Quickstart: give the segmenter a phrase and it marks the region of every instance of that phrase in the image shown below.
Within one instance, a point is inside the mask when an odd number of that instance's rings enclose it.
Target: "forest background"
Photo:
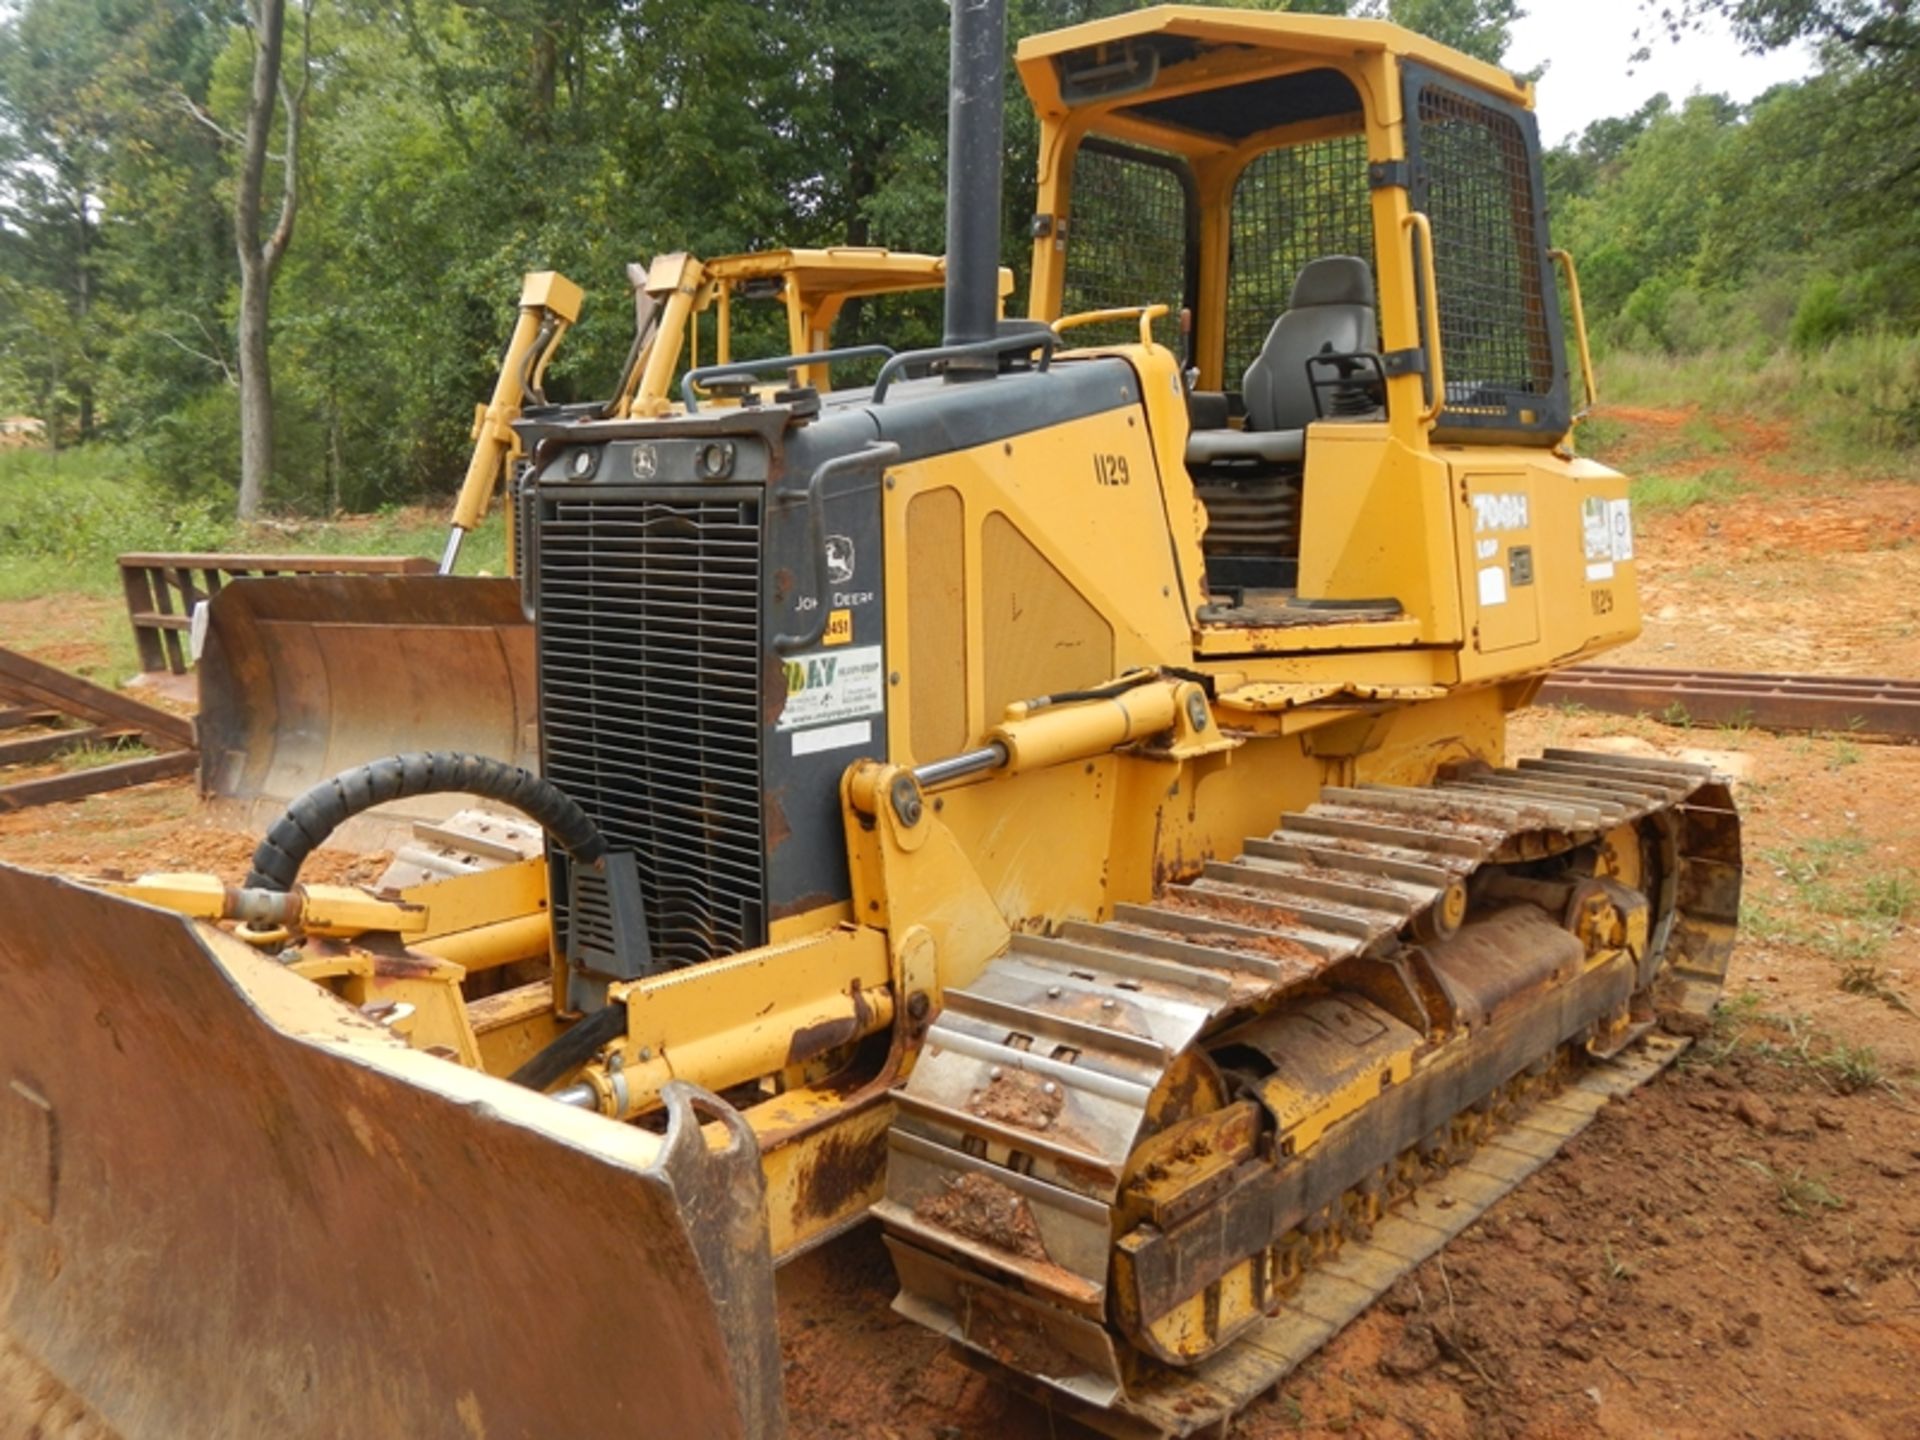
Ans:
[[[945,0],[310,0],[0,0],[0,413],[38,416],[74,484],[16,487],[0,511],[0,554],[55,557],[92,537],[165,549],[230,543],[241,464],[235,204],[263,5],[287,5],[282,80],[260,186],[266,227],[284,203],[287,114],[299,114],[292,232],[271,289],[274,457],[264,510],[307,517],[440,502],[460,477],[474,403],[486,394],[523,271],[554,267],[585,285],[589,304],[551,376],[556,399],[605,392],[630,344],[624,266],[667,249],[709,256],[777,245],[876,245],[937,252],[942,248],[947,11]],[[1741,105],[1705,92],[1595,123],[1547,157],[1554,241],[1578,255],[1603,389],[1616,400],[1745,409],[1790,419],[1809,445],[1910,470],[1920,443],[1920,9],[1904,0],[1667,0],[1644,11],[1649,46],[1710,18],[1754,49],[1813,43],[1817,72]],[[1388,16],[1493,62],[1504,59],[1517,0],[1313,0],[1279,8]],[[1023,294],[1034,131],[1016,82],[1008,85],[1006,256]],[[1010,0],[1014,36],[1134,7],[1109,0]],[[1542,83],[1606,85],[1566,56]],[[937,303],[909,325],[937,328]]]

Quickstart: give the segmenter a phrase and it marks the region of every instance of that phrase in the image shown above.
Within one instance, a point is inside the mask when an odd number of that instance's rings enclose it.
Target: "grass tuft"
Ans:
[[[64,752],[59,757],[58,764],[67,771],[95,769],[108,765],[151,756],[159,753],[145,743],[129,740],[124,742],[86,743]]]
[[[1809,1219],[1819,1210],[1838,1210],[1844,1208],[1846,1201],[1822,1179],[1798,1167],[1787,1173],[1756,1159],[1743,1159],[1741,1163],[1761,1176],[1775,1187],[1777,1205],[1782,1212],[1797,1219]]]

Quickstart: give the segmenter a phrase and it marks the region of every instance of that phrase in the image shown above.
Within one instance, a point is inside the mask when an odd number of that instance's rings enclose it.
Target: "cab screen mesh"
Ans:
[[[1190,182],[1183,162],[1169,156],[1088,140],[1075,157],[1061,315],[1165,302],[1170,313],[1154,323],[1157,342],[1179,352],[1178,313],[1190,303],[1197,218],[1190,203]],[[1065,345],[1079,346],[1138,342],[1138,321],[1079,326],[1066,332]]]
[[[1446,385],[1446,407],[1451,413],[1505,415],[1528,397],[1549,396],[1555,389],[1554,347],[1543,297],[1543,251],[1528,143],[1519,124],[1510,116],[1444,86],[1422,85],[1418,103],[1418,152],[1424,203],[1433,232],[1435,278]]]
[[[1236,391],[1276,319],[1286,308],[1295,279],[1306,264],[1320,257],[1346,255],[1372,261],[1374,252],[1367,146],[1365,136],[1357,134],[1309,142],[1266,152],[1251,162],[1240,176],[1233,194],[1223,387]]]

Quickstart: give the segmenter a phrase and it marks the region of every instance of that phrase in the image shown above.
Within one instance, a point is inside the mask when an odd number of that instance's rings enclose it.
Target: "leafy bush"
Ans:
[[[1856,326],[1857,316],[1839,280],[1824,276],[1811,281],[1802,292],[1790,325],[1789,338],[1793,349],[1803,354],[1825,347]]]

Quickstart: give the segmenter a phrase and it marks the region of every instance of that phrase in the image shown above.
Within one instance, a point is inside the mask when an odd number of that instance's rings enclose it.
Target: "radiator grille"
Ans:
[[[587,810],[614,848],[635,851],[655,965],[686,965],[765,941],[759,692],[761,539],[758,491],[695,496],[549,494],[542,499],[537,541],[544,772]],[[556,902],[555,927],[569,954],[594,969],[611,969],[612,929],[605,888],[595,876],[581,875],[570,906]]]

